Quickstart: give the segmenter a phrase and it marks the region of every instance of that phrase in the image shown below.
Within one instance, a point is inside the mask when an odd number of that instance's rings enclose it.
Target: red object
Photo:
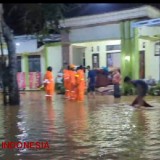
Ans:
[[[112,83],[112,79],[109,78],[105,75],[103,70],[97,70],[97,74],[96,83],[96,87],[106,87],[107,85],[111,85]]]
[[[26,83],[25,72],[18,72],[17,75],[18,88],[21,89],[25,89],[26,87]]]
[[[41,73],[39,72],[30,72],[29,75],[29,81],[30,89],[37,89],[37,87],[41,85]]]

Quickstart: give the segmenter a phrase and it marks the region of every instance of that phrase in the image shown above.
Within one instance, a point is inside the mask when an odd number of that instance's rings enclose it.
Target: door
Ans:
[[[139,64],[140,67],[139,68],[139,75],[140,79],[144,79],[145,77],[145,51],[140,51],[140,55],[139,62],[140,66]]]
[[[96,54],[92,54],[92,67],[95,68],[99,68],[99,54],[97,52]]]

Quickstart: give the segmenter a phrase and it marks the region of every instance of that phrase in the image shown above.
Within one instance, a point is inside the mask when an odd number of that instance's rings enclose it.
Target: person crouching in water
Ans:
[[[143,100],[148,90],[148,85],[142,80],[131,80],[131,78],[127,76],[124,78],[124,83],[133,84],[134,87],[136,87],[137,93],[138,94],[134,101],[132,102],[131,106],[136,106],[136,105],[140,106],[149,107],[154,107],[152,106],[151,105],[147,103]]]
[[[120,98],[121,96],[120,90],[120,86],[121,78],[120,71],[121,70],[117,69],[113,72],[113,77],[112,82],[114,85],[114,97],[116,98]]]
[[[46,75],[45,73],[43,84],[44,82],[44,87],[46,94],[46,99],[48,100],[52,100],[52,96],[53,98],[55,88],[54,79],[52,72],[52,67],[48,66],[50,67],[47,67]]]

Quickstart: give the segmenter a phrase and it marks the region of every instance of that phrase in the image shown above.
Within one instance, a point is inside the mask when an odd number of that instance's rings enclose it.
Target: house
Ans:
[[[148,5],[144,5],[139,7],[117,11],[105,13],[90,15],[85,15],[77,17],[69,18],[60,21],[60,25],[62,29],[61,33],[62,37],[62,51],[63,63],[68,62],[68,63],[88,65],[97,68],[104,66],[109,66],[120,67],[123,77],[127,75],[131,76],[133,78],[147,78],[151,76],[157,80],[160,80],[159,71],[160,58],[158,58],[159,51],[160,29],[159,25],[146,25],[146,21],[159,21],[160,14],[160,10],[152,6]],[[138,27],[138,23],[141,24]],[[154,68],[150,66],[154,66]]]
[[[48,66],[52,66],[53,68],[54,77],[56,78],[57,74],[60,70],[62,66],[62,57],[61,52],[60,36],[56,35],[52,35],[52,36],[53,37],[44,39],[45,44],[44,44],[39,47],[37,41],[38,41],[36,37],[32,35],[23,35],[19,36],[15,36],[14,39],[16,48],[18,72],[17,74],[18,84],[20,89],[33,90],[37,89],[42,83],[43,78],[45,73]],[[2,54],[1,51],[3,51],[3,52],[6,62],[8,62],[8,52],[7,47],[4,41],[3,42],[2,50],[1,49],[0,54]]]

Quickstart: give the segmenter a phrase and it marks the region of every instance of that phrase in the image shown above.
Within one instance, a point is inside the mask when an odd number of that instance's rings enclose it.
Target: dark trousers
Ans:
[[[120,88],[119,84],[114,84],[114,97],[116,98],[120,98],[121,97]]]

